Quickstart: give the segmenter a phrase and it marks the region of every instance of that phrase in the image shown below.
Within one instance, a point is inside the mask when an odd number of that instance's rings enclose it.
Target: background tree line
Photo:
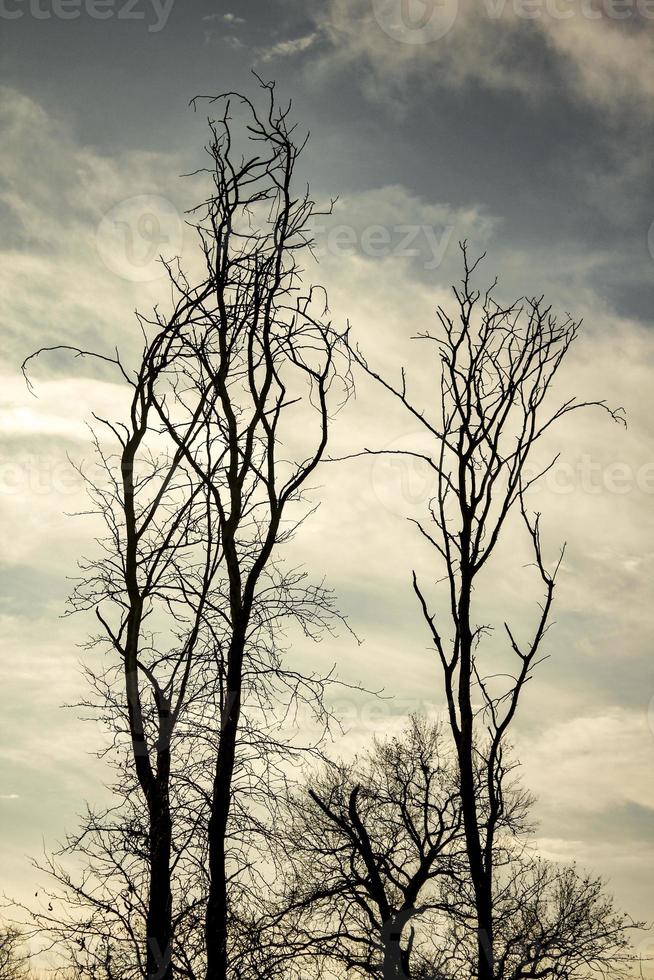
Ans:
[[[615,908],[598,878],[539,859],[532,842],[531,799],[521,784],[509,736],[524,688],[542,657],[562,552],[552,561],[541,539],[540,516],[530,513],[528,491],[552,463],[530,470],[541,437],[574,410],[594,407],[622,419],[602,402],[554,401],[553,382],[579,327],[571,317],[558,318],[542,298],[502,304],[493,287],[479,291],[477,265],[462,245],[463,276],[453,291],[452,311],[437,309],[435,331],[422,330],[415,340],[429,348],[423,371],[437,382],[429,405],[415,402],[405,370],[385,378],[343,330],[332,323],[323,289],[305,284],[305,263],[312,258],[312,221],[321,213],[307,189],[298,190],[296,166],[304,145],[270,84],[263,84],[263,108],[234,92],[211,100],[203,199],[188,215],[199,245],[199,264],[190,272],[177,261],[166,264],[173,301],[170,311],[138,316],[144,347],[135,369],[116,353],[88,351],[69,343],[50,348],[100,360],[119,374],[127,394],[126,409],[114,419],[95,417],[92,441],[103,475],[87,485],[101,533],[90,556],[82,560],[69,611],[91,613],[98,624],[86,660],[89,716],[112,733],[106,758],[115,775],[110,808],[88,811],[80,826],[42,865],[46,886],[22,917],[26,936],[57,955],[66,976],[147,980],[361,976],[494,980],[618,976],[633,964],[627,933],[637,925]],[[426,431],[431,449],[419,455],[433,473],[433,492],[423,519],[415,521],[416,549],[426,543],[434,554],[431,582],[412,574],[417,609],[440,669],[445,722],[412,716],[402,735],[379,741],[348,763],[330,758],[330,690],[345,681],[299,667],[289,634],[311,638],[348,628],[330,589],[284,559],[284,546],[311,516],[310,480],[327,457],[330,422],[352,394],[357,370],[366,374]],[[542,595],[531,635],[522,637],[497,613],[513,665],[501,673],[484,643],[493,625],[477,623],[474,598],[509,523],[522,522]],[[10,926],[3,934],[4,976],[21,976],[20,935]],[[289,722],[301,707],[313,717],[312,736]]]

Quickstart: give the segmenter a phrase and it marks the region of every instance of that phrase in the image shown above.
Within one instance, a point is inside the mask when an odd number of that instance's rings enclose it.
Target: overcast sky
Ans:
[[[298,125],[312,134],[301,169],[319,200],[339,196],[331,226],[317,229],[319,263],[310,272],[329,288],[333,316],[351,326],[375,363],[391,373],[403,362],[419,373],[429,367],[412,353],[410,334],[428,327],[458,272],[456,242],[464,237],[487,254],[483,274],[500,277],[504,294],[545,294],[557,309],[584,318],[584,330],[561,380],[561,389],[624,405],[630,421],[626,432],[602,415],[577,416],[558,432],[561,462],[540,494],[544,536],[552,555],[568,541],[548,654],[522,705],[517,741],[527,783],[538,797],[539,840],[545,854],[579,861],[606,875],[621,903],[636,916],[654,919],[654,701],[650,604],[653,566],[654,440],[652,435],[654,210],[651,140],[654,117],[654,4],[649,0],[289,0],[225,5],[211,0],[0,0],[2,66],[0,194],[3,353],[0,398],[3,638],[0,729],[0,864],[6,893],[26,896],[35,885],[28,858],[72,828],[85,799],[99,799],[101,772],[89,753],[96,735],[62,707],[83,689],[76,666],[85,625],[60,618],[77,556],[93,552],[88,521],[65,516],[84,504],[65,457],[88,458],[87,420],[92,410],[114,409],[123,396],[116,379],[87,363],[51,362],[36,372],[36,399],[27,394],[18,364],[37,345],[60,342],[134,351],[134,311],[166,298],[155,257],[158,249],[187,253],[193,243],[181,217],[193,201],[193,183],[178,178],[201,162],[204,118],[187,107],[193,95],[256,89],[249,70],[277,80],[280,96],[292,98]],[[417,564],[431,574],[406,517],[415,516],[430,495],[423,471],[378,460],[326,466],[321,477],[323,505],[295,547],[316,574],[326,572],[363,644],[344,639],[297,653],[315,664],[338,660],[343,677],[381,684],[394,699],[380,706],[344,704],[352,743],[398,726],[408,709],[440,710],[438,674],[411,596],[409,570]],[[358,446],[409,448],[418,436],[381,394],[365,385],[334,427],[335,453]],[[534,608],[518,534],[479,602],[489,621],[527,621]]]

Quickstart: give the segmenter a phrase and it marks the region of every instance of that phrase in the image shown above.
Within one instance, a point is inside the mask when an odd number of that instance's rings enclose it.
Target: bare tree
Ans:
[[[552,406],[552,384],[580,326],[569,315],[560,320],[540,297],[504,305],[495,299],[494,284],[483,294],[471,282],[479,261],[470,263],[463,244],[464,275],[460,286],[454,289],[456,315],[437,309],[438,333],[420,333],[415,339],[432,347],[439,384],[438,402],[432,406],[416,405],[409,394],[404,368],[398,385],[380,376],[358,351],[358,363],[400,403],[432,441],[433,452],[414,453],[428,464],[434,475],[433,494],[425,520],[414,521],[421,536],[433,550],[447,590],[445,609],[439,615],[432,611],[430,599],[414,571],[413,586],[441,667],[450,725],[457,753],[464,829],[477,918],[477,980],[491,980],[496,974],[493,896],[495,838],[506,805],[502,792],[505,742],[523,690],[539,660],[548,625],[560,560],[551,565],[542,552],[539,515],[528,515],[527,490],[554,465],[554,459],[534,474],[526,470],[544,434],[576,409],[598,406],[622,422],[622,413],[609,410],[603,401],[584,402],[572,397]],[[504,689],[499,689],[496,669],[485,674],[479,663],[488,626],[476,623],[473,602],[482,572],[488,567],[509,517],[516,509],[521,516],[532,550],[535,568],[543,587],[543,601],[530,639],[522,642],[505,621],[506,640],[517,664]],[[483,814],[476,788],[477,757],[485,768],[487,813]]]
[[[107,531],[99,541],[101,554],[84,563],[72,601],[73,611],[94,610],[103,630],[91,643],[108,643],[116,656],[103,672],[89,671],[98,698],[89,703],[113,729],[118,752],[126,731],[134,770],[147,811],[148,873],[145,933],[145,973],[152,980],[171,980],[173,930],[171,777],[175,745],[192,736],[214,746],[213,777],[208,795],[206,934],[207,977],[225,977],[228,967],[229,820],[234,798],[239,734],[258,727],[243,723],[243,710],[260,717],[273,706],[286,712],[301,699],[328,725],[322,692],[331,680],[285,667],[279,636],[290,619],[314,639],[339,619],[330,591],[306,581],[303,571],[285,568],[275,555],[311,511],[303,493],[326,448],[330,415],[348,396],[351,386],[348,343],[326,318],[326,300],[319,290],[301,288],[300,253],[311,255],[310,220],[317,212],[307,192],[294,196],[293,173],[303,145],[296,146],[286,110],[277,106],[272,85],[262,85],[268,102],[262,116],[245,97],[228,95],[209,102],[222,105],[220,121],[210,120],[208,198],[190,213],[200,244],[203,270],[193,286],[178,262],[166,265],[176,302],[170,315],[138,316],[145,340],[140,366],[131,373],[118,356],[90,352],[67,344],[56,348],[112,364],[132,391],[129,411],[123,420],[95,419],[104,435],[93,434],[103,476],[88,483],[92,501]],[[233,101],[247,112],[248,156],[235,152],[230,110]]]
[[[462,853],[462,832],[455,772],[439,727],[413,716],[403,737],[375,742],[371,750],[350,762],[330,763],[291,799],[287,846],[293,874],[288,885],[285,917],[294,924],[290,928],[307,938],[307,948],[313,957],[340,964],[357,975],[383,976],[390,980],[410,976],[414,933],[412,920],[440,907],[438,883],[442,877],[454,875]],[[406,928],[411,936],[403,946],[401,938]]]
[[[21,906],[24,935],[57,966],[96,980],[137,980],[147,974],[145,956],[148,922],[149,870],[149,826],[130,758],[126,752],[113,760],[115,780],[111,787],[111,807],[101,810],[86,809],[75,832],[68,835],[59,850],[34,863],[43,876],[37,895],[29,907]],[[277,802],[289,792],[293,769],[308,754],[321,757],[318,748],[286,737],[282,743],[274,724],[256,729],[246,714],[234,773],[232,811],[226,846],[229,857],[230,968],[234,977],[249,977],[275,972],[279,958],[261,924],[268,918],[269,875],[279,875],[284,831]],[[173,912],[171,962],[176,975],[198,980],[204,976],[206,965],[204,922],[208,888],[206,832],[210,813],[211,767],[217,746],[210,727],[193,737],[178,738],[172,760],[170,805],[172,827],[171,891]]]
[[[309,778],[303,793],[292,797],[287,843],[292,872],[281,917],[293,936],[298,976],[306,976],[313,967],[317,975],[382,976],[388,980],[471,980],[477,976],[477,902],[468,867],[456,757],[450,752],[441,726],[413,717],[400,737],[375,742],[373,748],[349,764],[331,764],[318,778]],[[533,979],[586,980],[592,976],[621,976],[633,961],[627,935],[637,924],[616,910],[600,879],[579,874],[576,869],[539,859],[528,844],[530,799],[515,778],[505,776],[503,821],[494,839],[494,915],[497,980]],[[478,773],[477,801],[484,821],[489,817],[489,803],[482,767]]]
[[[496,976],[501,980],[522,980],[535,977],[568,980],[590,980],[597,977],[616,978],[629,975],[635,961],[629,933],[644,926],[616,908],[601,878],[577,870],[574,866],[562,865],[536,857],[528,851],[517,855],[495,875],[493,904],[496,959]],[[457,947],[458,961],[453,963],[453,975],[476,976],[475,940],[467,942],[467,956],[462,956],[466,943]],[[472,940],[475,931],[469,928],[468,935]]]
[[[29,957],[26,951],[22,934],[14,925],[0,925],[0,980],[25,980],[29,974]]]
[[[148,873],[149,877],[145,936],[145,972],[149,978],[171,978],[172,920],[171,862],[172,828],[170,800],[171,754],[175,729],[186,707],[197,649],[205,644],[207,603],[220,560],[220,547],[210,524],[205,487],[193,483],[182,449],[163,444],[153,407],[156,393],[176,391],[181,325],[188,313],[182,302],[169,322],[145,343],[141,363],[133,376],[124,367],[117,352],[115,358],[67,348],[114,364],[133,393],[125,420],[95,419],[115,442],[116,448],[108,448],[106,439],[94,432],[94,445],[101,473],[86,481],[93,509],[106,531],[98,540],[100,554],[80,563],[81,575],[71,599],[72,612],[93,610],[103,630],[89,642],[91,647],[108,643],[116,655],[100,673],[92,667],[87,674],[99,697],[92,703],[113,734],[113,747],[120,752],[124,732],[128,736],[132,763],[147,810]],[[198,412],[185,423],[184,445],[193,445],[203,436]],[[122,690],[122,698],[113,696],[117,682]]]
[[[277,106],[272,85],[263,86],[269,101],[262,115],[246,97],[228,95],[212,101],[223,107],[219,122],[210,120],[212,137],[209,147],[212,194],[194,214],[206,264],[206,279],[197,287],[177,278],[176,283],[196,312],[187,335],[186,386],[202,409],[204,430],[217,434],[215,440],[207,440],[203,457],[190,454],[177,424],[163,401],[157,403],[162,422],[208,492],[224,559],[227,603],[221,613],[227,632],[223,721],[215,766],[208,835],[210,881],[206,922],[207,978],[222,980],[228,973],[228,870],[225,844],[232,800],[232,782],[241,720],[243,689],[248,673],[248,634],[256,617],[257,596],[265,592],[276,547],[287,540],[306,514],[306,508],[288,510],[303,501],[303,492],[327,445],[330,411],[336,410],[350,391],[349,357],[345,339],[325,318],[326,306],[315,306],[320,294],[312,288],[302,291],[300,257],[311,252],[310,221],[317,212],[309,194],[294,191],[294,171],[304,144],[296,145],[288,119],[289,109]],[[235,151],[230,112],[234,101],[247,112],[249,145],[241,156]]]

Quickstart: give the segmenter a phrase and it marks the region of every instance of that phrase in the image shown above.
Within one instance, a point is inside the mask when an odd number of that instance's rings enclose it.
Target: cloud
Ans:
[[[323,57],[323,67],[355,64],[368,67],[368,93],[384,99],[393,91],[410,95],[409,83],[453,87],[479,82],[486,89],[512,92],[538,101],[545,92],[556,93],[562,79],[583,99],[605,107],[620,107],[635,99],[645,112],[654,90],[654,34],[651,23],[652,15],[647,4],[625,3],[616,15],[617,3],[561,0],[446,0],[410,0],[408,5],[398,0],[331,0],[329,16],[324,19],[324,8],[314,16],[323,26],[331,47]]]
[[[202,22],[214,22],[220,20],[231,25],[241,25],[247,23],[244,18],[237,16],[230,12],[224,14],[214,13],[216,12],[202,16]]]
[[[267,62],[277,59],[291,57],[297,54],[305,52],[315,44],[319,37],[319,32],[315,31],[297,38],[282,41],[260,51],[259,55],[260,61]]]
[[[651,831],[654,814],[654,766],[653,759],[654,729],[648,721],[645,709],[633,712],[615,704],[604,711],[573,717],[548,726],[537,739],[520,740],[519,747],[526,782],[538,797],[537,813],[542,824],[535,844],[543,855],[553,860],[567,862],[574,861],[605,878],[619,905],[637,918],[651,919],[651,877],[654,866],[654,847]]]
[[[437,269],[451,268],[453,260],[458,261],[458,242],[467,238],[473,249],[482,250],[501,222],[480,204],[457,208],[441,202],[424,200],[398,183],[342,196],[334,203],[331,213],[316,217],[312,225],[315,254],[320,264],[319,271],[337,280],[344,263],[356,257],[372,262],[372,268],[392,265],[406,275],[432,279]],[[329,212],[329,203],[325,202],[323,209]]]
[[[633,712],[617,705],[604,712],[563,720],[548,727],[547,738],[522,740],[520,750],[529,784],[547,808],[568,809],[593,814],[634,804],[654,812],[654,733],[648,724],[647,711]]]
[[[519,746],[528,781],[539,797],[549,851],[610,863],[609,830],[601,840],[590,838],[599,814],[609,814],[615,828],[627,811],[625,853],[631,847],[651,877],[654,855],[634,843],[644,810],[653,805],[647,702],[654,691],[647,638],[654,547],[651,542],[651,491],[635,482],[626,494],[612,491],[605,480],[612,464],[625,462],[634,478],[654,457],[649,407],[645,398],[654,364],[654,332],[610,309],[595,285],[608,259],[601,249],[537,242],[520,249],[505,237],[503,218],[467,190],[464,205],[444,201],[436,186],[417,195],[399,182],[343,195],[328,226],[346,230],[334,242],[323,228],[317,239],[318,262],[306,274],[328,288],[334,323],[351,322],[353,335],[381,371],[394,378],[405,363],[413,395],[433,406],[436,366],[409,337],[434,325],[434,307],[452,302],[450,285],[460,274],[457,239],[465,237],[488,254],[481,276],[500,274],[505,296],[544,289],[556,308],[586,316],[587,326],[561,378],[561,390],[625,405],[631,423],[627,434],[600,413],[573,417],[544,451],[560,448],[570,491],[547,484],[538,499],[548,555],[568,539],[566,562],[557,591],[556,626],[548,636],[549,660],[529,687],[520,718]],[[139,342],[131,310],[169,301],[162,281],[136,280],[115,272],[116,261],[130,261],[127,239],[115,238],[106,263],[96,245],[101,218],[126,199],[147,195],[178,203],[180,162],[174,155],[121,151],[105,157],[80,144],[70,127],[18,93],[8,92],[0,110],[6,148],[0,166],[0,197],[8,226],[0,266],[6,304],[3,317],[11,343],[2,368],[1,447],[23,481],[20,492],[4,494],[6,579],[21,596],[1,618],[15,675],[8,698],[15,715],[5,717],[5,743],[20,722],[21,740],[4,762],[3,784],[17,787],[22,799],[47,776],[58,806],[34,813],[30,828],[18,828],[5,849],[37,852],[42,834],[59,830],[98,789],[98,769],[88,759],[77,721],[57,709],[79,692],[74,646],[84,635],[83,623],[57,619],[76,557],[92,548],[93,528],[65,516],[82,502],[81,487],[57,489],[66,452],[83,453],[89,410],[119,411],[120,388],[112,375],[91,362],[59,358],[34,368],[37,400],[28,393],[17,366],[36,345],[60,341],[135,352]],[[416,609],[409,576],[414,566],[429,584],[442,574],[405,519],[426,503],[430,489],[420,472],[363,460],[323,467],[319,480],[322,505],[298,536],[290,556],[336,588],[342,607],[365,642],[357,651],[332,638],[310,653],[299,643],[296,656],[344,664],[341,672],[395,697],[385,711],[370,699],[342,706],[360,744],[373,733],[397,729],[405,712],[425,706],[437,713],[442,707],[437,666]],[[421,434],[384,394],[360,377],[357,399],[334,421],[332,455],[359,448],[413,445]],[[506,560],[477,597],[479,618],[499,622],[505,616],[527,631],[539,597],[525,564],[525,538],[516,524],[507,537]],[[343,57],[351,57],[355,43],[371,58],[380,58],[380,38],[356,37],[342,5]],[[435,57],[412,51],[390,38],[388,73],[415,70],[400,59]],[[116,215],[133,233],[154,231],[151,211]],[[592,458],[591,474],[575,469],[585,453]],[[625,862],[615,866],[619,881],[630,882]],[[505,655],[494,639],[487,663]],[[22,864],[14,858],[12,876],[20,884]],[[423,236],[406,246],[407,227]],[[32,605],[27,578],[41,595]],[[479,49],[488,66],[496,55]],[[510,84],[496,74],[491,84]]]
[[[74,336],[78,344],[92,350],[105,350],[107,338],[122,345],[127,357],[141,345],[133,314],[135,306],[148,309],[168,295],[165,269],[156,261],[161,251],[171,256],[184,249],[183,190],[177,175],[185,169],[179,155],[122,150],[111,156],[102,155],[78,143],[64,118],[48,116],[38,104],[14,90],[0,88],[0,120],[7,147],[0,163],[0,204],[5,232],[1,249],[0,284],[5,299],[1,320],[5,337],[4,358],[13,370],[35,347],[66,342]],[[105,374],[89,358],[76,362],[80,373]],[[48,180],[43,180],[42,160],[48,159]]]

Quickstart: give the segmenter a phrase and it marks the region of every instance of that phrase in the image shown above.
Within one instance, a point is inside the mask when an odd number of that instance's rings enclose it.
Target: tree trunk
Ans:
[[[150,872],[150,883],[147,916],[147,944],[146,967],[148,980],[172,980],[173,975],[172,960],[172,898],[170,865],[172,829],[169,802],[167,780],[158,786],[149,805],[150,827],[150,846],[149,850]]]
[[[227,820],[229,815],[230,793],[226,785],[228,765],[222,750],[223,736],[220,755],[216,770],[214,795],[208,831],[210,886],[207,900],[205,929],[207,964],[206,980],[227,980],[227,921],[228,911],[225,839]]]
[[[207,959],[206,980],[226,980],[228,973],[228,904],[225,841],[231,801],[231,791],[241,704],[242,666],[245,642],[244,635],[235,636],[230,646],[227,680],[227,701],[223,710],[222,727],[214,782],[211,812],[208,829],[209,871],[210,882],[206,910],[205,935]]]
[[[395,938],[392,934],[384,946],[384,951],[383,966],[382,970],[383,980],[410,980],[410,975],[409,954],[401,949],[399,937]]]
[[[473,730],[474,716],[471,699],[472,655],[472,635],[470,623],[470,606],[472,586],[468,561],[462,561],[461,593],[458,612],[461,662],[459,676],[458,700],[460,723],[460,731],[457,744],[462,812],[467,854],[475,898],[477,925],[477,980],[494,980],[493,932],[493,914],[491,888],[492,870],[484,865],[484,852],[479,825],[475,775]],[[464,555],[469,545],[469,533],[466,529],[462,535],[462,551]]]
[[[157,751],[157,770],[153,772],[146,743],[138,682],[138,650],[143,611],[143,601],[138,580],[138,549],[134,500],[134,457],[142,437],[142,433],[136,433],[124,449],[121,463],[127,543],[125,563],[125,582],[130,602],[125,651],[125,689],[135,771],[147,803],[149,828],[149,887],[146,923],[146,973],[148,980],[172,980],[172,898],[170,864],[172,831],[169,796],[171,719],[169,704],[158,703],[160,745]]]

